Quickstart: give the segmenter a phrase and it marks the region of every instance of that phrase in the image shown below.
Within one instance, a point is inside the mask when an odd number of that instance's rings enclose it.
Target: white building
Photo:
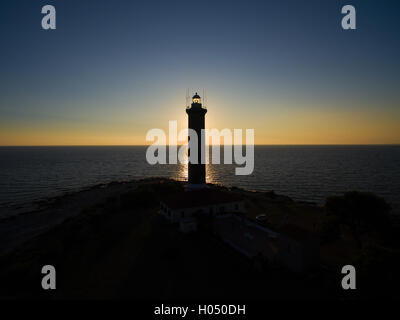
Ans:
[[[197,218],[199,215],[214,216],[226,213],[244,213],[245,209],[244,202],[241,197],[233,193],[226,192],[211,188],[209,189],[202,189],[195,191],[191,191],[178,193],[163,199],[160,203],[160,213],[173,223],[179,223],[181,231],[185,232],[197,230]]]
[[[213,217],[212,221],[214,233],[223,241],[246,256],[262,264],[266,262],[271,265],[280,265],[295,272],[306,272],[318,266],[319,262],[319,242],[315,234],[294,225],[287,224],[283,226],[276,232],[254,221],[244,217],[241,213],[245,213],[245,207],[244,202],[240,196],[231,192],[225,192],[211,188],[194,191],[177,193],[166,198],[160,202],[160,214],[173,223],[177,223],[182,232],[192,232],[197,230],[199,218],[204,217]]]
[[[227,214],[216,217],[214,224],[214,232],[225,242],[243,254],[250,258],[253,258],[259,256],[271,262],[275,262],[277,250],[275,242],[279,234],[263,226],[262,226],[256,222],[233,214]]]
[[[270,265],[280,265],[294,272],[306,272],[318,266],[319,262],[319,245],[318,238],[311,233],[294,225],[285,225],[276,232],[266,227],[260,225],[256,222],[246,218],[231,214],[219,216],[214,220],[214,231],[223,241],[246,256],[259,262],[262,261],[266,262]]]

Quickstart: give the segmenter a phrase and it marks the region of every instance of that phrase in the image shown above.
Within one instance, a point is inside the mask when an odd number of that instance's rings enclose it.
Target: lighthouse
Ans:
[[[194,130],[197,135],[197,144],[190,141],[190,132],[189,135],[189,145],[188,154],[189,158],[188,169],[188,187],[190,190],[201,189],[206,186],[206,172],[205,161],[201,159],[205,159],[205,139],[204,135],[205,121],[205,114],[207,113],[207,109],[202,106],[201,98],[196,92],[192,99],[191,107],[187,106],[186,112],[188,115],[188,128]],[[191,148],[197,148],[197,156],[195,152],[191,152]]]

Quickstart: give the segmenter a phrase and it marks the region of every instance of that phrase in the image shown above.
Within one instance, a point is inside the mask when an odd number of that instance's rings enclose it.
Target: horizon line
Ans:
[[[400,146],[400,142],[398,143],[374,143],[370,144],[366,143],[359,143],[337,144],[333,143],[321,144],[262,144],[254,144],[254,146]],[[103,145],[99,144],[87,145],[69,145],[64,145],[0,145],[0,148],[9,147],[146,147],[154,145],[152,144],[141,144],[123,145],[125,144],[117,145],[119,144],[111,145]],[[184,144],[179,144],[171,146],[176,146],[178,147],[186,145]],[[170,145],[155,145],[158,146],[164,146],[168,147]],[[207,146],[211,147],[215,145],[208,144]],[[225,146],[225,144],[220,144],[220,146]],[[226,146],[234,146],[234,144],[228,145]],[[245,143],[241,146],[246,145]]]

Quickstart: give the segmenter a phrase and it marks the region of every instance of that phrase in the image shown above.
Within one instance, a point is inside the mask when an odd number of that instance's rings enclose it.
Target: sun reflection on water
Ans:
[[[178,167],[176,179],[182,181],[187,181],[188,179],[188,156],[186,152],[185,156],[184,161],[183,163],[178,163]],[[209,183],[219,183],[218,179],[215,165],[210,164],[206,164],[206,182]]]

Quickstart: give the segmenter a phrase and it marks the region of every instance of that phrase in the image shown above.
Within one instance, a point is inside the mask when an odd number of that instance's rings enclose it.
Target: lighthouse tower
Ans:
[[[204,131],[201,130],[205,128],[205,114],[207,113],[207,109],[202,106],[201,100],[200,96],[196,93],[192,98],[192,103],[190,107],[187,107],[186,112],[188,115],[188,128],[194,130],[197,134],[198,139],[197,144],[197,157],[194,152],[191,152],[191,148],[196,147],[194,141],[190,142],[190,134],[189,137],[189,149],[188,153],[189,157],[188,170],[188,188],[192,190],[204,188],[206,185],[206,174],[205,161],[201,159],[205,159],[205,146]]]

